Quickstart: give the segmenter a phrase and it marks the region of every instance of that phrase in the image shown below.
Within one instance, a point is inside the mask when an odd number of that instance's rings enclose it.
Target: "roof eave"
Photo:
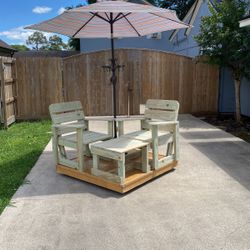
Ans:
[[[248,16],[249,17],[245,18],[239,22],[240,27],[243,27],[250,26],[250,17]]]

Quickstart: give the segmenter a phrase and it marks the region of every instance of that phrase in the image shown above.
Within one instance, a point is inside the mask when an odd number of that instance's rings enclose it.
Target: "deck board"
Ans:
[[[177,166],[177,161],[174,161],[161,168],[156,170],[152,170],[148,173],[144,173],[136,168],[139,162],[139,158],[135,158],[130,160],[126,166],[126,176],[124,184],[112,182],[101,177],[92,175],[90,170],[92,166],[92,158],[88,157],[85,157],[86,168],[82,173],[78,170],[71,168],[58,164],[56,168],[57,173],[63,174],[95,185],[108,189],[121,193],[125,193],[167,172],[168,172]],[[111,160],[100,159],[100,169],[110,172],[114,173],[118,172],[117,171],[116,161]],[[153,157],[149,152],[149,158]]]

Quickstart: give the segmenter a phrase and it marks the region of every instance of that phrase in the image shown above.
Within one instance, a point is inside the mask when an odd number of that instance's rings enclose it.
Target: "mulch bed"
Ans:
[[[248,117],[242,116],[242,123],[238,125],[235,121],[234,116],[232,115],[218,114],[220,115],[208,115],[200,117],[198,118],[200,118],[206,122],[211,124],[225,131],[234,135],[235,136],[240,138],[249,143],[250,143],[250,117]]]

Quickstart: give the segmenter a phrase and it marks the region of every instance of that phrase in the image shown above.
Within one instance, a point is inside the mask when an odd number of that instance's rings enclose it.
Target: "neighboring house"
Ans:
[[[250,15],[246,16],[243,20],[240,21],[240,27],[243,27],[250,26]]]
[[[14,49],[6,43],[0,39],[0,58],[1,56],[8,57],[12,57],[16,50]]]

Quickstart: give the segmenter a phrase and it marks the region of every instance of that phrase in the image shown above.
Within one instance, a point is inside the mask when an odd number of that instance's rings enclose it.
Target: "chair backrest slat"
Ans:
[[[77,121],[79,122],[84,120],[84,114],[81,103],[80,101],[75,101],[73,102],[68,102],[52,104],[49,107],[49,109],[52,121],[55,124],[59,124],[64,123]]]
[[[172,121],[176,121],[178,117],[179,105],[178,101],[172,100],[162,100],[154,99],[150,99],[146,101],[145,117],[148,119],[152,119],[152,120],[156,119],[157,120]]]
[[[151,109],[160,109],[164,110],[177,111],[178,113],[179,107],[179,102],[175,100],[170,100],[154,99],[148,99],[146,103],[146,108]]]
[[[78,110],[80,111],[76,111],[64,113],[58,114],[54,114],[52,119],[55,124],[59,124],[63,123],[76,121],[83,120],[84,116],[83,111],[82,111]]]

